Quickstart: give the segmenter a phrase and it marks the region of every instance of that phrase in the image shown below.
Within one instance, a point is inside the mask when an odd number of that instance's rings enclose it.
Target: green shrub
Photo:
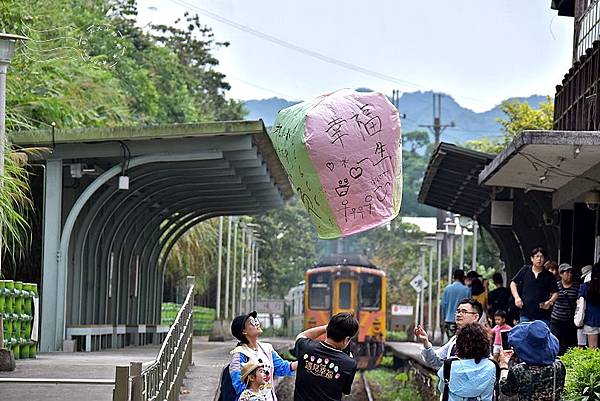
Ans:
[[[564,399],[578,401],[600,401],[600,349],[585,349],[573,348],[560,358],[565,365],[567,372],[566,378]]]
[[[387,332],[387,341],[394,342],[402,342],[407,341],[407,333],[403,331],[391,331],[391,330]]]

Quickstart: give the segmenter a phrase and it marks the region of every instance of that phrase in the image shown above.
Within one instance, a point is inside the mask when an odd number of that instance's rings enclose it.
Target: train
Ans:
[[[384,353],[386,334],[386,300],[387,280],[385,272],[379,269],[363,257],[338,257],[325,260],[305,272],[304,282],[290,289],[287,296],[288,314],[288,334],[292,335],[306,329],[325,324],[332,315],[342,312],[352,312],[359,321],[359,331],[351,343],[350,347],[360,369],[367,369],[379,365]]]

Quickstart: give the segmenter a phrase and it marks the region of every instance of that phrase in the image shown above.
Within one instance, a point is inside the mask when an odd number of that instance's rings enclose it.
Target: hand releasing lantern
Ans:
[[[397,216],[401,205],[402,183],[400,122],[397,110],[384,95],[374,92],[358,92],[350,90],[341,90],[279,111],[270,136],[276,151],[294,187],[316,226],[320,238],[333,239],[368,230],[391,220]]]

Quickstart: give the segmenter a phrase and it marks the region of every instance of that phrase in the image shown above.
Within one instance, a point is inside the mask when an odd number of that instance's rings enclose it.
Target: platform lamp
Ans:
[[[426,244],[429,249],[429,261],[428,276],[427,274],[429,284],[428,289],[428,306],[427,325],[427,329],[428,333],[432,333],[432,290],[434,281],[433,272],[433,266],[434,254],[437,244],[437,236],[428,236],[424,239]]]
[[[9,65],[13,57],[15,50],[18,41],[24,41],[28,39],[26,37],[12,34],[0,33],[0,176],[3,180],[4,174],[4,153],[6,141],[5,127],[6,109],[6,76]],[[2,254],[1,249],[2,243],[2,239],[0,236],[0,275],[2,270],[1,265]],[[0,180],[0,185],[3,185],[3,181]]]
[[[446,233],[448,237],[448,243],[447,241],[448,249],[448,279],[447,283],[450,284],[452,281],[453,257],[454,255],[454,239],[456,228],[456,224],[454,220],[454,216],[452,213],[450,219],[443,224],[446,226]]]
[[[429,248],[429,244],[425,242],[421,242],[417,245],[419,245],[420,257],[421,257],[420,266],[421,286],[420,291],[418,295],[420,301],[419,304],[420,308],[418,314],[419,312],[419,322],[423,325],[424,317],[424,304],[425,298],[424,294],[425,290],[425,286],[424,286],[426,282],[425,277],[425,254],[428,248]]]
[[[469,217],[461,215],[458,216],[458,221],[461,228],[461,244],[460,265],[460,269],[464,271],[464,260],[465,244],[465,240],[464,236],[465,230],[466,229],[471,225],[472,221]]]
[[[441,342],[443,339],[443,334],[441,331],[441,302],[442,298],[441,279],[442,250],[442,245],[446,234],[446,230],[436,230],[436,242],[437,248],[436,252],[437,258],[437,278],[436,282],[437,286],[437,292],[436,315],[436,324],[434,328],[434,339],[435,339]],[[436,336],[437,330],[440,330],[440,335]]]

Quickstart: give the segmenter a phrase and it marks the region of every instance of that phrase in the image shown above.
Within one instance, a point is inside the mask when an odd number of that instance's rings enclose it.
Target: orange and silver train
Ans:
[[[292,288],[287,296],[290,302],[290,325],[294,331],[294,323],[298,324],[298,311],[303,310],[303,330],[327,323],[332,315],[342,312],[352,312],[359,321],[359,330],[351,345],[351,349],[358,362],[358,368],[370,368],[379,364],[384,352],[386,333],[386,291],[387,285],[385,273],[361,258],[357,260],[343,259],[341,264],[322,263],[306,271],[304,285]],[[303,308],[299,308],[293,301],[299,298],[299,291],[303,291]]]

